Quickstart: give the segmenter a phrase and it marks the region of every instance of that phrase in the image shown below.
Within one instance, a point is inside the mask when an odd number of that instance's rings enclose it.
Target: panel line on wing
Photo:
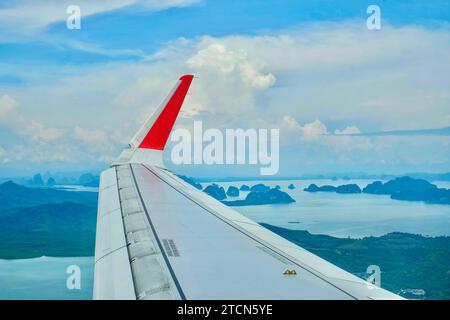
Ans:
[[[143,200],[133,169],[133,165],[129,165],[136,189],[142,205],[146,216],[151,227],[152,231],[161,253],[166,264],[173,281],[182,300],[186,300],[186,297],[182,288],[178,280],[172,267],[165,251],[150,217],[146,206]]]

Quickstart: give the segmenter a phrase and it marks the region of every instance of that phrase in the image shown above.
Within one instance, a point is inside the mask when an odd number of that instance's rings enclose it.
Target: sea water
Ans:
[[[4,260],[0,259],[0,300],[17,299],[66,299],[71,300],[88,299],[92,299],[93,285],[93,275],[94,257],[88,257],[58,258],[50,257],[42,257],[38,258],[28,259]],[[74,289],[70,290],[67,285],[67,279],[71,274],[67,272],[69,266],[79,266],[80,274],[80,289]]]
[[[238,211],[254,221],[291,229],[306,230],[314,234],[324,234],[339,237],[352,237],[359,238],[367,236],[379,236],[392,232],[402,232],[432,236],[450,235],[450,205],[427,204],[422,202],[416,202],[393,200],[387,195],[357,194],[339,194],[331,192],[324,192],[310,193],[302,190],[312,183],[319,185],[339,185],[353,183],[357,184],[362,188],[373,181],[369,180],[352,180],[348,181],[340,180],[336,181],[328,180],[284,180],[282,181],[249,181],[217,182],[226,189],[231,185],[239,187],[244,184],[251,186],[258,183],[263,183],[272,187],[279,185],[282,191],[286,192],[297,202],[289,204],[283,204],[233,207]],[[437,183],[439,187],[449,188],[450,184],[445,182]],[[248,192],[241,192],[239,199],[244,199]],[[289,190],[288,185],[292,183],[296,186],[294,190]],[[230,196],[227,200],[234,200]]]

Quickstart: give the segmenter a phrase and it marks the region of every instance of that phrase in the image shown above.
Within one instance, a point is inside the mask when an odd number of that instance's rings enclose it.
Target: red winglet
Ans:
[[[139,148],[159,150],[163,150],[165,146],[173,126],[175,122],[189,88],[194,77],[193,75],[184,75],[179,80],[180,82],[165,106],[161,113],[156,120],[139,146]]]

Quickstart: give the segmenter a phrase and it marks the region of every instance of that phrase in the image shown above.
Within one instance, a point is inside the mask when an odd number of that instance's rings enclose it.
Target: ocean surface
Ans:
[[[302,190],[312,183],[319,185],[339,185],[353,183],[358,184],[362,189],[373,180],[336,180],[284,180],[282,181],[251,181],[217,182],[226,188],[231,185],[239,187],[243,184],[251,186],[258,183],[263,183],[272,187],[279,185],[282,191],[286,192],[297,201],[292,204],[233,207],[238,211],[254,221],[292,229],[306,230],[314,234],[325,234],[337,237],[352,237],[379,236],[395,231],[434,236],[450,235],[450,205],[427,204],[420,202],[415,202],[392,200],[388,195],[354,194],[340,194],[324,192],[310,193]],[[450,182],[432,182],[441,187],[450,188]],[[235,199],[245,198],[248,192],[241,192],[240,197]],[[296,187],[293,191],[286,188],[292,183]]]
[[[17,299],[24,300],[45,299],[43,300],[52,299],[75,300],[92,299],[93,283],[93,271],[94,257],[88,257],[59,258],[47,257],[39,257],[41,258],[10,260],[0,260],[0,300]],[[71,274],[67,274],[67,268],[73,265],[80,267],[80,279],[81,285],[80,289],[68,290],[66,283],[68,278]]]
[[[90,192],[98,192],[99,188],[97,187],[88,187],[80,185],[55,185],[54,188],[66,191],[70,191],[75,192],[79,191]]]

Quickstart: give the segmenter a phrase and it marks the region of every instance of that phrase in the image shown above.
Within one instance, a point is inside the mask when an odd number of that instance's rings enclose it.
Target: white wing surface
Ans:
[[[401,299],[397,295],[368,283],[275,234],[193,187],[165,169],[162,163],[162,152],[193,78],[188,75],[181,77],[169,96],[144,125],[115,163],[101,174],[95,255],[94,299]]]

